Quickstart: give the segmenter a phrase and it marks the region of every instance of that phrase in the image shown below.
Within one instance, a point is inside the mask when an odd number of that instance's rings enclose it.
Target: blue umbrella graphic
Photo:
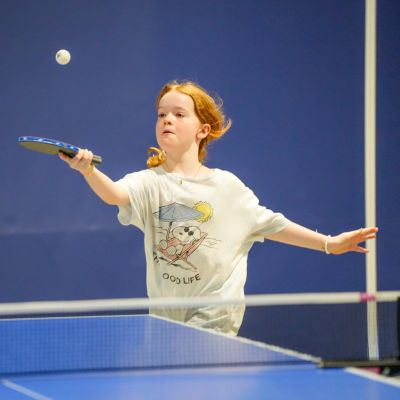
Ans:
[[[173,203],[168,205],[160,207],[158,211],[154,213],[160,221],[169,222],[169,225],[167,233],[167,237],[168,239],[171,226],[174,221],[178,222],[181,221],[195,220],[204,215],[199,211],[182,204],[177,203]]]

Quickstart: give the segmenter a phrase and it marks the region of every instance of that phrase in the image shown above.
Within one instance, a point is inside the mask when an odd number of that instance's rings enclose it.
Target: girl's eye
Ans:
[[[158,118],[162,118],[165,117],[165,113],[158,113]]]
[[[184,114],[182,113],[178,113],[175,115],[179,118],[185,117],[184,116]]]

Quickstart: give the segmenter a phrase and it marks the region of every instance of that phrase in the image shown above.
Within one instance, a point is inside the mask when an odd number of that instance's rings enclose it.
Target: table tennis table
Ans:
[[[10,319],[0,320],[0,399],[74,400],[103,399],[208,399],[308,399],[343,399],[396,400],[400,399],[400,385],[396,381],[357,369],[322,369],[317,366],[317,359],[312,357],[241,338],[236,338],[147,315],[127,315],[123,316],[95,316]]]

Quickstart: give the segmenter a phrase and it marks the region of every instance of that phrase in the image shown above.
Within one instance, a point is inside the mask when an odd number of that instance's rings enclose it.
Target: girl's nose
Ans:
[[[168,124],[171,123],[172,114],[170,113],[169,113],[165,115],[164,120],[164,124]]]

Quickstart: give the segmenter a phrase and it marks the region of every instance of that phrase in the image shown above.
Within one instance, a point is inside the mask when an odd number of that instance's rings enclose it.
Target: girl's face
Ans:
[[[159,102],[158,109],[158,114],[156,126],[156,135],[157,141],[160,147],[167,152],[178,152],[181,154],[188,151],[196,151],[196,156],[198,151],[198,146],[201,140],[206,137],[209,131],[209,125],[201,123],[196,114],[194,108],[194,103],[191,97],[176,90],[172,90],[164,95]]]

